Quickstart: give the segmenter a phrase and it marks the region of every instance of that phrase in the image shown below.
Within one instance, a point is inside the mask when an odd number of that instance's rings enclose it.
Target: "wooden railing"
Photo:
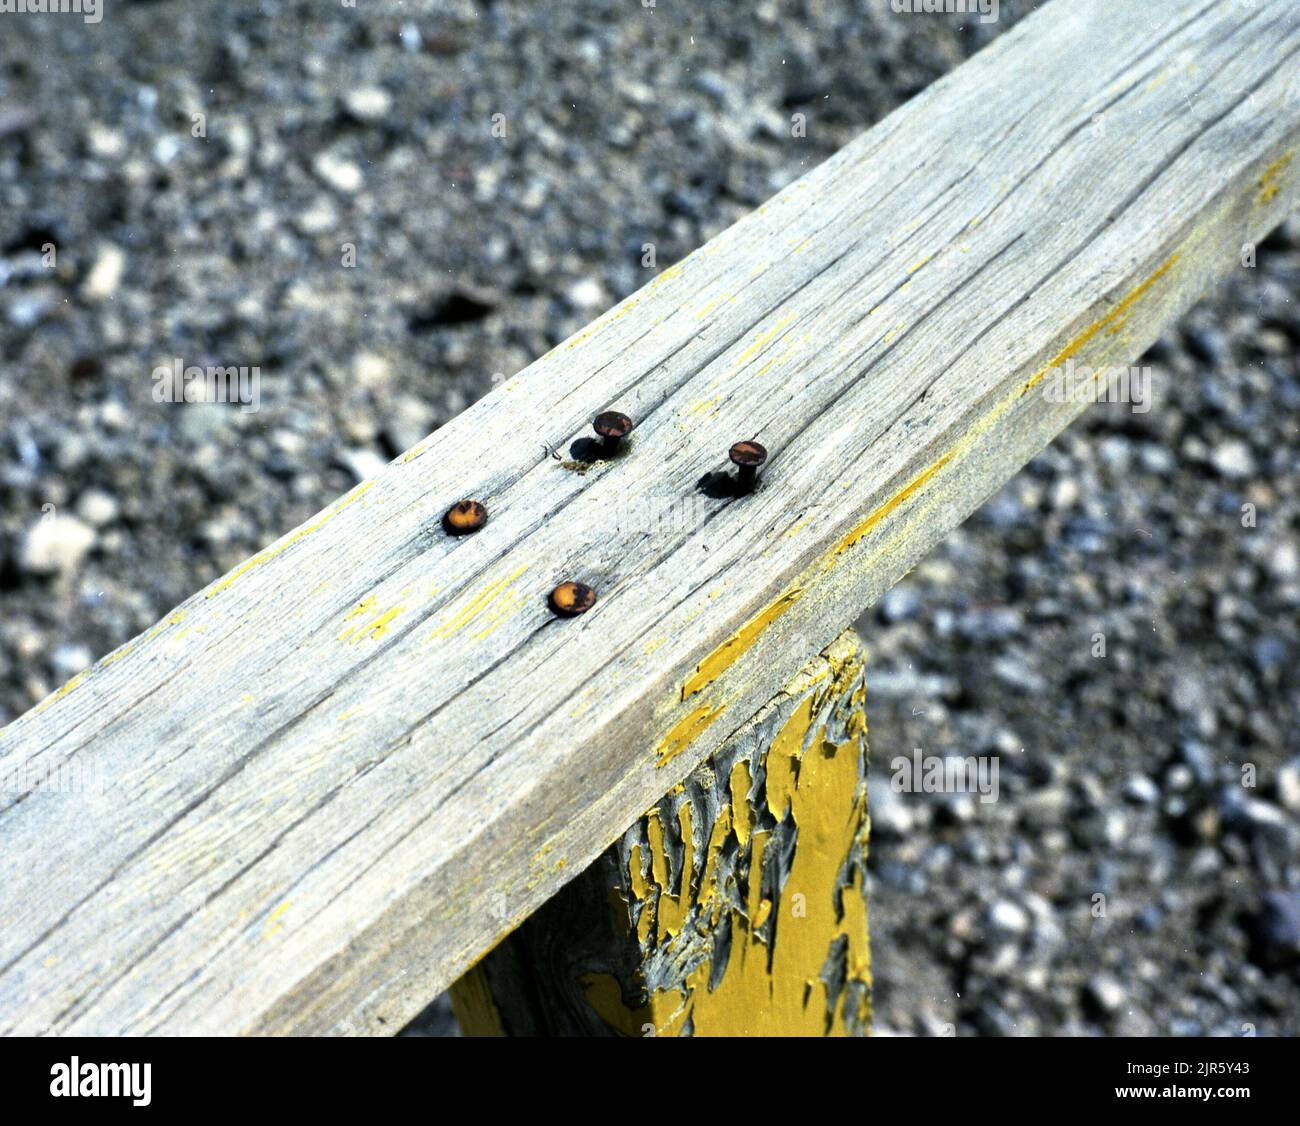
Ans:
[[[734,1030],[745,998],[722,1001],[752,944],[805,981],[813,958],[829,966],[813,1023],[856,1032],[866,1020],[864,935],[855,920],[862,833],[827,837],[806,894],[808,951],[786,961],[775,922],[819,816],[800,763],[815,739],[860,760],[849,653],[827,647],[844,627],[1071,420],[1085,404],[1044,393],[1063,366],[1126,364],[1300,199],[1300,10],[1291,0],[1054,2],[318,515],[192,598],[0,733],[0,776],[84,777],[78,793],[37,786],[0,794],[0,1027],[11,1032],[168,1033],[393,1032],[600,857],[626,928],[548,991],[630,1032]],[[527,1026],[507,979],[539,939],[532,926],[460,991],[486,1025]],[[770,451],[754,491],[730,484],[729,447],[753,438]],[[617,456],[591,446],[591,418],[613,408],[636,424]],[[489,517],[477,532],[450,536],[440,518],[459,499],[480,500]],[[596,592],[586,614],[562,618],[547,599],[566,580]],[[708,969],[680,934],[734,928]],[[836,773],[824,792],[853,820],[862,778]],[[588,903],[594,885],[585,876],[565,894]],[[549,1028],[592,1028],[586,1011]]]

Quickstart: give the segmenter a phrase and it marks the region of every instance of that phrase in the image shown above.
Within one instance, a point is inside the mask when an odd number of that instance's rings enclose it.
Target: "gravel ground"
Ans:
[[[895,16],[884,1],[557,3],[245,3],[109,2],[98,26],[67,16],[0,16],[0,723],[6,722],[255,550],[311,514],[648,279],[645,243],[662,270],[998,35],[1031,5],[1005,1],[996,25],[937,15]],[[1299,227],[1261,244],[1258,257],[1151,352],[1157,401],[1147,415],[1099,405],[1015,479],[863,620],[872,652],[873,924],[879,1032],[934,1034],[1300,1032],[1300,696],[1291,670],[1300,654],[1300,512],[1296,453]],[[891,792],[890,761],[917,746],[930,754],[999,755],[1000,800]],[[154,403],[152,371],[172,362],[261,368],[260,409]],[[452,1028],[441,1001],[418,1026],[426,1034]],[[1242,786],[1242,764],[1255,764],[1258,786]],[[807,136],[791,137],[791,115],[802,113]]]

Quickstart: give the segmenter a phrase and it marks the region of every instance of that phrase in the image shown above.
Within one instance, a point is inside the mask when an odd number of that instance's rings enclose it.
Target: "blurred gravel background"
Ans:
[[[649,242],[662,270],[980,48],[1034,5],[1004,1],[999,22],[892,13],[886,0],[506,3],[108,2],[99,26],[68,16],[0,15],[0,725],[303,519],[653,276],[640,262]],[[1297,449],[1300,229],[1293,221],[1150,353],[1157,401],[1148,414],[1099,405],[1030,465],[862,621],[872,652],[872,914],[879,1034],[1300,1034],[1300,505]],[[891,793],[890,761],[917,746],[929,754],[1000,755],[1001,800]],[[177,357],[186,364],[261,366],[261,411],[153,402],[151,371]],[[439,1034],[453,1027],[442,1001],[412,1031]],[[807,137],[790,136],[794,113],[807,115]],[[1242,527],[1242,504],[1256,506],[1257,526]],[[505,114],[506,138],[489,133],[495,113]],[[1242,786],[1242,764],[1254,764],[1258,785]]]

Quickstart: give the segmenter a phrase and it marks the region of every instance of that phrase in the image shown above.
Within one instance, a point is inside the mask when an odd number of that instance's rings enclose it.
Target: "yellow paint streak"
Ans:
[[[662,285],[682,274],[684,262],[679,262],[665,269],[646,286],[645,293],[651,293]]]
[[[100,667],[106,667],[130,655],[138,646],[140,641],[147,640],[149,635],[145,635],[145,637],[133,642],[128,643],[118,650],[108,655],[99,662]]]
[[[1075,356],[1095,337],[1104,330],[1116,334],[1127,320],[1133,308],[1174,266],[1181,256],[1175,252],[1151,275],[1122,298],[1110,312],[1087,327],[1075,337],[1046,365],[1032,376],[1023,386],[1019,396],[1029,393],[1045,378],[1049,371],[1056,369]]]
[[[358,644],[367,639],[377,639],[387,633],[389,626],[406,607],[398,606],[377,615],[370,622],[361,622],[337,636],[339,641],[349,641],[353,644]],[[373,612],[378,602],[377,596],[370,596],[362,601],[345,616],[344,620],[349,621]],[[409,590],[402,592],[408,595]]]
[[[939,459],[910,482],[901,490],[877,508],[861,523],[840,540],[831,553],[831,561],[854,546],[887,516],[921,488],[954,456],[950,451]]]
[[[659,747],[657,766],[662,767],[678,755],[713,722],[724,711],[724,705],[715,706],[705,703],[697,707],[676,724],[667,734]]]
[[[759,351],[780,332],[780,330],[794,320],[795,314],[791,313],[778,322],[767,332],[758,337],[755,341],[745,352],[741,354],[736,363],[737,369]]]
[[[526,564],[517,569],[514,573],[490,584],[471,598],[461,608],[457,614],[429,635],[429,640],[436,640],[450,636],[488,612],[499,597],[513,598],[510,586],[527,568]]]
[[[1295,154],[1295,150],[1291,150],[1267,167],[1257,183],[1259,204],[1268,204],[1281,192],[1281,187],[1278,181],[1281,174],[1291,162]]]
[[[264,932],[264,937],[268,937],[280,929],[283,925],[281,918],[287,911],[291,905],[291,901],[286,901],[279,906],[268,916]]]
[[[719,677],[757,642],[763,631],[788,611],[803,593],[803,587],[793,587],[744,625],[740,631],[724,642],[704,659],[683,685],[681,697],[683,701],[700,692]]]
[[[346,622],[366,613],[374,607],[377,603],[377,596],[370,596],[362,601],[344,617]]]
[[[405,464],[410,462],[421,456],[431,448],[433,444],[433,435],[429,435],[410,450],[406,452],[402,458],[402,463]]]
[[[210,598],[231,586],[235,581],[252,569],[272,559],[300,540],[318,530],[365,493],[376,481],[372,480],[360,484],[332,508],[323,514],[319,519],[290,536],[278,545],[264,550],[242,564],[223,579],[214,584],[206,593],[206,597]]]
[[[810,523],[814,514],[811,510],[782,534],[784,538],[793,538],[800,531]]]
[[[85,681],[91,670],[86,670],[77,674],[57,690],[52,693],[30,710],[29,714],[34,715],[40,713],[58,700],[69,694]]]
[[[696,319],[702,319],[719,304],[725,302],[730,299],[730,295],[726,294],[722,294],[705,304],[696,315]]]
[[[389,610],[374,621],[368,628],[365,635],[376,639],[386,633],[391,622],[401,613],[404,608],[399,606]]]
[[[484,616],[485,627],[473,635],[474,640],[482,640],[489,636],[513,616],[514,611],[526,603],[526,598],[512,587],[502,592],[495,606]]]
[[[828,569],[892,512],[916,493],[948,463],[957,459],[977,442],[1016,402],[1040,383],[1048,373],[1075,356],[1101,333],[1118,334],[1125,326],[1134,308],[1162,278],[1169,274],[1181,257],[1176,251],[1148,277],[1123,297],[1109,313],[1095,321],[1069,341],[1046,365],[1029,378],[1023,386],[977,421],[947,452],[914,478],[896,494],[874,510],[868,517],[845,536],[823,559],[822,568]]]
[[[680,275],[684,267],[684,262],[679,262],[665,269],[637,293],[633,295],[616,308],[608,311],[582,331],[566,342],[550,350],[542,359],[545,360],[559,350],[569,351],[592,337],[604,328],[625,316],[636,308],[642,300],[654,293],[657,288]]]
[[[754,378],[759,378],[784,358],[784,355],[774,358],[755,371]]]

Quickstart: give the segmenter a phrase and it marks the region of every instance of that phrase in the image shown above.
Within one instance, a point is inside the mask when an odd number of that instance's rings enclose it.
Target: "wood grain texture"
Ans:
[[[689,256],[320,514],[203,591],[0,733],[0,777],[32,778],[76,768],[95,783],[75,794],[18,786],[0,796],[0,1029],[11,1032],[125,1033],[394,1031],[585,865],[773,697],[796,671],[1082,409],[1039,394],[1054,364],[1126,362],[1294,206],[1300,193],[1300,8],[1290,0],[1077,3],[1056,0],[723,234]],[[757,436],[772,453],[758,492],[741,499],[699,485],[735,440]],[[624,457],[585,467],[558,459],[606,407],[638,420]],[[546,593],[564,578],[588,582],[601,596],[585,617],[562,621],[547,610]],[[463,496],[484,500],[492,515],[482,532],[452,540],[438,529],[440,513]]]
[[[694,1035],[864,1035],[870,1022],[870,970],[865,889],[867,834],[866,652],[851,629],[818,656],[773,700],[643,816],[589,868],[573,879],[451,989],[462,1032],[468,1035]]]

